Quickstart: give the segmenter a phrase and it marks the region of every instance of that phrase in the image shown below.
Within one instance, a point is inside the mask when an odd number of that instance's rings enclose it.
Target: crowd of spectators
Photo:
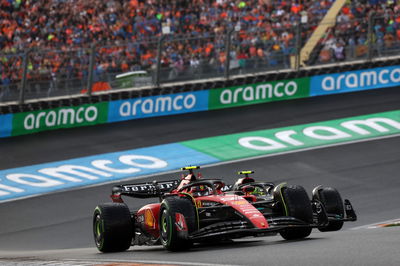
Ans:
[[[400,1],[390,0],[354,0],[347,2],[337,17],[336,25],[330,29],[322,41],[318,60],[320,63],[339,62],[349,58],[367,58],[369,51],[373,57],[392,54],[398,54],[400,47]],[[370,52],[368,47],[370,43],[372,48]]]
[[[33,55],[38,49],[47,51],[29,59],[29,78],[36,79],[44,76],[49,78],[66,74],[84,78],[87,73],[87,58],[81,58],[77,56],[88,53],[76,50],[90,47],[95,41],[98,48],[96,55],[96,74],[144,69],[154,69],[156,65],[157,40],[162,35],[168,35],[162,49],[162,67],[179,70],[189,66],[197,66],[204,62],[216,64],[223,68],[226,59],[225,34],[234,28],[231,58],[240,60],[241,64],[250,58],[266,59],[272,52],[283,51],[287,54],[295,44],[294,26],[302,19],[308,23],[317,25],[333,0],[315,1],[279,0],[152,0],[114,0],[101,2],[93,0],[0,0],[0,27],[1,79],[2,85],[18,81],[21,76],[22,56],[10,56],[31,47]]]
[[[96,43],[95,71],[96,77],[109,73],[119,73],[136,70],[154,71],[156,67],[158,41],[161,36],[165,36],[162,46],[161,67],[169,71],[169,77],[173,78],[186,69],[199,69],[203,64],[216,66],[215,70],[223,72],[226,58],[226,36],[231,31],[232,41],[230,57],[234,67],[245,67],[247,62],[253,60],[270,65],[282,63],[287,67],[289,55],[295,53],[296,39],[296,25],[303,23],[302,40],[307,39],[335,0],[146,0],[112,0],[106,1],[84,0],[0,0],[0,87],[21,81],[23,52],[30,48],[28,75],[29,80],[51,80],[72,79],[85,80],[88,74],[90,47]],[[346,46],[352,42],[359,43],[365,39],[364,29],[367,15],[372,10],[385,16],[381,27],[374,30],[384,35],[377,40],[387,40],[386,33],[390,32],[397,41],[399,37],[398,30],[399,10],[397,3],[386,4],[378,0],[365,1],[361,5],[359,0],[350,3],[345,7],[338,18],[340,26],[331,30],[324,40],[324,46]],[[353,18],[363,20],[354,26]],[[392,29],[382,26],[389,21]],[[351,29],[355,34],[345,33]]]

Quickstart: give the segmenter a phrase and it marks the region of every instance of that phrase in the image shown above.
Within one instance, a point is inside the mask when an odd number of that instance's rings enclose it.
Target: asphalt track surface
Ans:
[[[100,255],[94,247],[91,229],[92,211],[97,204],[109,201],[110,184],[65,191],[0,204],[0,264],[74,264],[85,265],[112,262],[140,262],[188,265],[400,265],[398,249],[400,242],[400,227],[368,229],[363,226],[387,220],[400,218],[400,136],[389,138],[257,159],[205,167],[201,172],[204,176],[223,177],[228,183],[236,180],[235,171],[246,169],[256,170],[257,175],[277,183],[284,181],[302,185],[310,192],[318,184],[337,187],[344,198],[350,198],[360,219],[356,222],[347,223],[341,232],[321,233],[315,229],[309,238],[299,241],[284,241],[281,237],[248,238],[227,243],[195,246],[191,251],[174,253],[165,251],[160,247],[133,247],[127,252]],[[223,110],[141,120],[82,128],[46,132],[0,140],[0,169],[4,169],[154,145],[211,136],[287,126],[400,109],[400,88],[388,89],[273,103]],[[148,202],[147,200],[129,200],[128,204],[134,209]],[[147,178],[161,180],[175,178],[177,174],[161,175]]]

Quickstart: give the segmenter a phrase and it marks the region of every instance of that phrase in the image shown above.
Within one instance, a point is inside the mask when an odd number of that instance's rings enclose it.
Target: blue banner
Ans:
[[[146,97],[114,101],[110,102],[109,109],[108,121],[112,122],[143,118],[178,114],[208,110],[208,100],[209,90],[205,91],[201,91],[164,95]]]
[[[310,92],[310,96],[324,95],[341,93],[382,88],[400,86],[400,66],[393,66],[389,67],[384,67],[339,73],[315,76],[311,78]]]
[[[7,137],[11,136],[12,128],[12,121],[13,115],[11,114],[7,114],[5,115],[0,115],[0,137]]]
[[[4,170],[0,170],[0,201],[22,198],[75,187],[79,187],[129,178],[139,178],[143,176],[173,170],[177,170],[181,167],[189,165],[203,165],[221,161],[213,157],[194,150],[178,143],[174,143],[144,148],[80,158],[57,162],[36,165]],[[181,174],[172,174],[170,179],[179,179]]]

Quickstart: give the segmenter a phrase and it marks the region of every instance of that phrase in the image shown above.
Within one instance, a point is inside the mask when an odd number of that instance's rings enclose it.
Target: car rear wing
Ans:
[[[152,183],[148,183],[128,184],[114,186],[112,189],[112,193],[111,197],[114,201],[119,200],[121,196],[126,196],[138,198],[150,198],[159,197],[166,193],[170,192],[178,186],[180,180],[171,180],[167,181],[160,181],[162,182],[153,181]]]

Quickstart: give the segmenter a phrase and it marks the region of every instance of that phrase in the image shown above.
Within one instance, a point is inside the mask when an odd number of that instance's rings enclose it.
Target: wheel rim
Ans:
[[[97,247],[100,248],[102,247],[104,241],[103,235],[103,231],[102,220],[100,216],[100,214],[98,214],[95,216],[93,229],[94,233],[95,242]]]
[[[167,220],[165,216],[163,220],[162,227],[162,228],[165,233],[167,230]]]
[[[162,213],[161,220],[161,239],[163,243],[163,244],[167,244],[168,240],[168,217],[167,212],[165,209]]]
[[[97,220],[96,221],[96,232],[98,236],[101,234],[100,222]]]

